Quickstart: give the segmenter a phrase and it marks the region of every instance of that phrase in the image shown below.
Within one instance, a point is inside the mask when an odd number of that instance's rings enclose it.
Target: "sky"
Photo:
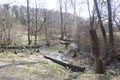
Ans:
[[[31,7],[35,7],[34,3],[35,5],[35,1],[36,1],[39,6],[40,4],[40,7],[43,7],[48,9],[59,10],[58,0],[34,0],[30,0],[30,5]],[[78,16],[80,11],[80,16],[85,17],[83,18],[88,18],[89,17],[87,8],[87,4],[84,4],[84,1],[88,1],[86,0],[76,0],[79,1],[83,2],[82,6],[81,5],[77,5],[77,11],[76,9]],[[0,0],[0,4],[11,3],[11,5],[15,5],[22,6],[22,5],[26,6],[26,0]],[[72,13],[73,11],[74,10],[69,8],[69,12]],[[91,7],[92,5],[92,0],[89,0],[90,2]],[[68,1],[69,1],[70,0],[68,0]],[[43,4],[45,5],[42,5]]]
[[[32,4],[35,4],[35,1],[37,1],[38,5],[39,4],[42,3],[40,4],[44,3],[44,5],[40,5],[48,9],[55,9],[57,5],[57,0],[33,0],[29,0],[30,2],[30,6],[33,7],[35,6]],[[13,4],[21,6],[22,5],[26,6],[26,0],[0,0],[0,4],[11,3],[11,5],[15,5]]]

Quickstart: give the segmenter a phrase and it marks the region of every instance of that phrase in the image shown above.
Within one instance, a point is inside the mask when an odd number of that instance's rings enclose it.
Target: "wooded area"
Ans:
[[[17,1],[9,3],[0,4],[0,71],[1,73],[0,80],[16,80],[15,77],[18,80],[76,80],[120,80],[120,0],[55,0],[57,9],[47,9],[45,3],[40,0],[33,0],[34,4],[31,0],[25,0],[25,5],[22,4],[18,5],[13,3],[17,2]],[[19,74],[15,73],[18,68]],[[87,74],[91,74],[90,76]],[[54,55],[51,54],[54,53]],[[20,77],[23,76],[23,78]]]

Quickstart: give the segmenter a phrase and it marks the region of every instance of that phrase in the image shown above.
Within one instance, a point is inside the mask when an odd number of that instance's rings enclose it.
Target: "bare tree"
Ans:
[[[70,1],[72,6],[72,7],[74,11],[74,16],[76,16],[76,10],[77,0],[72,0]]]
[[[46,44],[48,46],[50,46],[50,44],[48,40],[48,30],[46,24],[44,26],[45,32]]]
[[[61,35],[60,39],[63,40],[64,38],[64,34],[63,30],[64,32],[63,27],[63,11],[62,0],[59,0],[60,9],[60,13],[61,25]]]
[[[28,45],[32,44],[31,43],[30,36],[30,18],[29,5],[29,0],[27,0],[27,17],[28,29]]]
[[[107,4],[108,14],[108,18],[109,32],[109,42],[111,55],[111,58],[114,59],[115,52],[114,47],[114,42],[113,33],[113,29],[112,18],[112,14],[111,1],[109,0],[107,0]]]
[[[93,8],[93,13],[91,17],[91,15],[89,3],[89,0],[87,0],[88,10],[90,18],[90,34],[92,46],[93,55],[95,60],[96,68],[96,73],[100,73],[103,74],[104,72],[103,64],[102,61],[99,56],[100,52],[99,45],[98,37],[95,29],[94,28],[94,10]]]
[[[66,30],[66,25],[68,24],[67,21],[67,15],[68,11],[67,13],[68,9],[67,10],[68,6],[68,0],[64,0],[64,6],[65,10],[64,19],[64,24],[63,22],[64,26],[63,24],[64,36],[66,36],[67,35]]]
[[[7,46],[11,44],[12,42],[12,35],[11,37],[12,33],[13,22],[13,18],[10,13],[10,9],[11,9],[9,5],[11,4],[4,4],[3,7],[3,9],[1,9],[1,14],[2,16],[0,18],[0,23],[1,35],[0,35],[2,40],[0,42],[2,43],[0,45],[3,46],[5,46],[6,48],[6,54],[7,52],[7,48],[8,50]]]
[[[97,14],[100,25],[103,37],[105,44],[107,43],[107,38],[106,34],[103,23],[101,17],[98,6],[97,0],[94,0],[94,3]]]
[[[104,52],[103,59],[104,57],[105,61],[109,61],[109,57],[107,60],[106,56],[109,56],[109,50],[107,40],[106,32],[104,28],[104,27],[100,13],[100,11],[98,5],[97,0],[94,0],[94,3],[97,14],[98,19],[102,33],[104,44]]]
[[[43,19],[41,20],[38,19],[39,15],[38,16],[39,9],[37,3],[36,4],[35,14],[32,15],[35,16],[33,20],[32,21],[33,27],[33,31],[32,32],[34,33],[35,41],[34,43],[35,45],[34,51],[36,52],[37,40],[38,36],[38,32],[40,32],[42,28],[42,26],[43,28],[47,18],[48,17],[44,16],[44,13],[41,18]],[[42,23],[38,24],[38,21]],[[35,23],[34,21],[35,19]],[[35,26],[35,30],[34,28]],[[40,25],[40,26],[39,27],[39,25]]]
[[[36,52],[37,40],[37,36],[38,24],[38,12],[37,1],[36,3],[36,7],[35,14],[36,12],[35,17],[35,47],[34,51]]]

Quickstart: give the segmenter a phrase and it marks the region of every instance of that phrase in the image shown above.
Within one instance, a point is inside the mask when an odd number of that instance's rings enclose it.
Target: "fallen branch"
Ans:
[[[52,60],[52,61],[61,65],[65,67],[66,68],[72,69],[70,70],[72,71],[76,71],[74,72],[81,71],[83,72],[85,69],[85,67],[82,67],[78,66],[66,61],[59,60],[55,58],[51,57],[48,55],[44,55],[45,58]]]

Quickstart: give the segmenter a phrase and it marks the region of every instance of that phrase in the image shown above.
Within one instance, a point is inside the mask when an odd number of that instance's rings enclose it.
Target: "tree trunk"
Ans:
[[[50,46],[48,39],[47,28],[46,24],[45,26],[44,24],[45,28],[45,31],[46,43],[47,46]]]
[[[60,39],[63,40],[64,38],[63,25],[63,19],[62,6],[62,0],[58,0],[60,1],[60,12],[61,24],[61,35]]]
[[[112,13],[111,4],[110,0],[107,0],[107,4],[108,14],[108,18],[109,32],[109,42],[110,48],[111,58],[112,60],[115,56],[114,44],[113,31],[112,17]]]
[[[31,43],[30,36],[30,19],[29,6],[29,0],[27,0],[27,13],[28,25],[28,45],[32,44]]]
[[[105,54],[104,52],[105,55],[103,56],[104,58],[109,55],[109,51],[108,46],[106,33],[104,27],[101,17],[100,12],[98,6],[97,0],[94,0],[94,3],[96,10],[99,22],[102,33],[103,38],[104,42],[104,50]]]
[[[95,60],[96,69],[96,73],[101,73],[102,75],[105,71],[103,67],[103,65],[102,61],[99,57],[100,52],[99,48],[99,44],[97,34],[95,30],[93,29],[94,25],[94,10],[93,8],[93,12],[91,17],[90,11],[89,0],[87,0],[88,4],[87,2],[88,6],[88,10],[90,18],[90,35],[92,46],[93,55]]]
[[[95,30],[90,30],[90,34],[92,45],[92,49],[95,61],[96,67],[96,73],[104,74],[102,73],[104,73],[103,64],[100,58],[99,57],[100,52],[99,47],[98,38]]]
[[[86,67],[82,67],[71,63],[66,61],[60,60],[56,58],[51,56],[52,55],[45,55],[43,56],[47,59],[53,60],[52,61],[61,65],[65,67],[65,68],[69,68],[71,71],[75,71],[76,72],[80,71],[84,72],[85,68]]]
[[[97,2],[97,0],[94,0],[94,5],[95,5],[98,18],[100,25],[103,37],[103,38],[105,41],[106,43],[107,39],[106,34],[102,21],[99,10]]]
[[[38,14],[37,3],[36,5],[36,11],[35,20],[36,18],[35,25],[36,23],[35,29],[36,27],[35,32],[35,45],[34,52],[36,52],[37,40],[37,29],[38,31],[37,27],[38,28],[37,24],[38,24],[37,18]]]
[[[34,52],[36,52],[37,40],[37,33],[36,31],[34,37],[35,35],[35,42],[34,45],[35,43]]]

